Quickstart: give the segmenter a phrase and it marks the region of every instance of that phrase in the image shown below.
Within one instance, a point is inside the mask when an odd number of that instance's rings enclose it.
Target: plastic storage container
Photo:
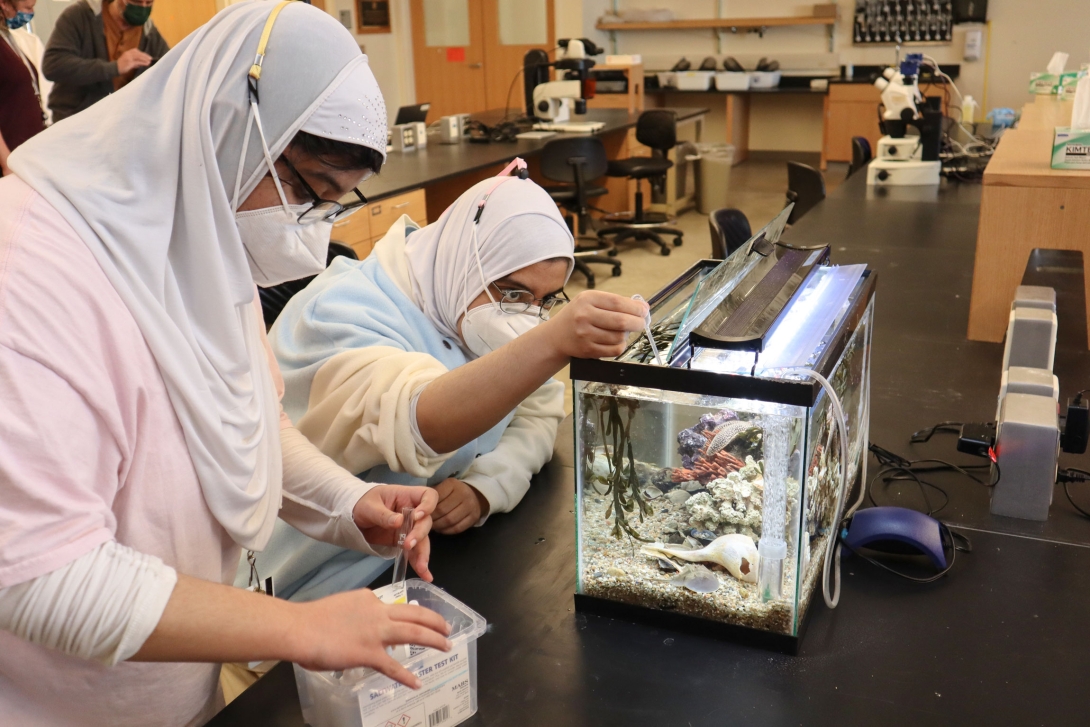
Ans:
[[[709,214],[715,210],[728,206],[730,175],[735,152],[734,145],[723,143],[697,145],[698,153],[699,184],[698,209],[703,214]]]
[[[748,89],[750,84],[750,74],[746,72],[716,72],[714,79],[717,90],[722,91],[743,91]]]
[[[448,653],[417,646],[396,647],[393,655],[423,682],[422,689],[414,691],[371,669],[352,669],[335,676],[336,672],[312,672],[295,665],[294,670],[303,716],[309,727],[383,727],[388,724],[453,727],[477,712],[477,655],[476,642],[486,629],[485,619],[441,589],[417,578],[405,582],[408,600],[436,611],[451,625],[452,650]],[[381,598],[392,586],[387,586],[374,592]]]
[[[650,299],[651,332],[667,365],[654,365],[645,336],[633,337],[630,347],[618,359],[572,359],[576,449],[577,609],[729,638],[796,654],[809,606],[820,597],[822,565],[837,537],[836,511],[845,472],[849,487],[863,476],[867,453],[874,276],[864,265],[831,266],[828,247],[812,247],[806,239],[792,241],[803,249],[777,245],[788,209],[722,262],[703,260]],[[841,456],[839,428],[829,395],[795,366],[811,369],[827,379],[843,407],[847,432],[847,462]],[[763,329],[759,339],[747,339],[748,326],[712,345],[708,329],[731,330],[736,317]]]
[[[676,85],[678,90],[697,91],[705,91],[710,90],[715,74],[713,71],[685,71],[676,73]]]
[[[779,85],[781,78],[781,71],[754,71],[749,73],[749,88],[773,88]]]
[[[660,88],[677,88],[677,72],[657,72],[657,77]]]

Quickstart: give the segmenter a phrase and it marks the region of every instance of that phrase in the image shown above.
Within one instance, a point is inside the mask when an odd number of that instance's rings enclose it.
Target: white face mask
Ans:
[[[488,303],[469,310],[463,318],[461,326],[462,336],[467,348],[479,358],[535,328],[542,321],[537,315],[541,309],[535,306],[520,314],[509,314],[502,311],[496,303]]]
[[[267,287],[317,274],[325,270],[332,225],[331,220],[302,225],[298,223],[298,216],[310,205],[288,205],[236,213],[236,223],[247,254],[247,258],[254,281],[258,286]]]
[[[302,225],[297,219],[310,205],[289,205],[266,142],[257,105],[251,101],[251,120],[256,123],[266,163],[278,192],[282,206],[241,212],[237,212],[239,187],[248,144],[250,128],[248,124],[240,161],[232,207],[236,212],[236,225],[245,249],[252,276],[257,285],[267,287],[318,274],[325,269],[333,224],[331,220]]]

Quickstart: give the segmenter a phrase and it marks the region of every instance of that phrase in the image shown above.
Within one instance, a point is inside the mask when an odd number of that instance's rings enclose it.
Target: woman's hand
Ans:
[[[409,553],[409,561],[415,571],[423,580],[431,582],[433,577],[428,568],[430,553],[429,532],[432,526],[432,514],[439,498],[432,488],[419,486],[379,485],[368,491],[353,507],[353,518],[368,542],[375,545],[393,546],[397,544],[397,532],[402,522],[401,508],[412,507],[414,524],[403,545]]]
[[[618,356],[623,352],[628,332],[642,331],[648,307],[646,303],[607,292],[590,290],[580,293],[547,322],[538,327],[543,333],[548,335],[553,349],[564,356],[578,358],[601,358]]]
[[[386,647],[410,643],[446,651],[452,647],[447,637],[451,630],[438,613],[422,607],[405,604],[384,605],[368,588],[336,594],[316,601],[297,605],[298,624],[292,633],[297,642],[295,661],[305,668],[313,670],[340,670],[359,667],[369,667],[413,689],[421,688],[420,680],[385,651]]]
[[[434,488],[439,498],[433,514],[434,520],[433,527],[436,532],[446,535],[452,535],[465,531],[489,513],[489,503],[480,492],[463,481],[453,478],[447,478]]]

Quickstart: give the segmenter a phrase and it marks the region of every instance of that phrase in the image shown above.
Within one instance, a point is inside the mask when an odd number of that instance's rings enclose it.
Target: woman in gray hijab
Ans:
[[[231,6],[183,41],[148,72],[99,104],[35,137],[10,155],[11,176],[0,179],[0,554],[0,712],[10,724],[199,724],[217,709],[219,662],[277,659],[329,670],[369,665],[413,688],[419,681],[384,651],[387,646],[409,642],[447,650],[447,627],[436,613],[415,606],[382,604],[366,589],[300,605],[230,587],[241,551],[264,549],[278,515],[315,539],[390,558],[402,507],[413,507],[413,529],[404,543],[416,572],[428,580],[429,530],[436,497],[430,489],[364,484],[317,451],[281,412],[278,397],[284,387],[265,339],[255,288],[321,271],[333,221],[363,205],[336,203],[380,167],[385,158],[386,114],[375,79],[352,36],[330,16],[303,3],[254,2]]]

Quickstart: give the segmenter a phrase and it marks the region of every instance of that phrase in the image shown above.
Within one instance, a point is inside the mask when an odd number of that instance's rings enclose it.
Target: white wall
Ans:
[[[957,25],[951,45],[918,48],[941,63],[960,63],[961,74],[957,84],[962,93],[973,95],[986,109],[998,106],[1018,108],[1026,102],[1029,72],[1043,69],[1054,49],[1071,53],[1070,68],[1090,60],[1090,3],[1086,0],[989,0],[989,26]],[[836,28],[834,47],[830,55],[825,27],[770,28],[763,39],[754,34],[724,34],[722,53],[747,57],[789,57],[796,54],[823,55],[836,64],[871,65],[893,63],[896,54],[893,47],[853,47],[851,35],[854,0],[838,0],[841,16]],[[783,119],[786,102],[762,98],[754,102],[750,142],[753,149],[820,150],[820,134],[806,133],[804,127],[821,125],[821,109],[811,102],[799,100],[794,118]],[[708,30],[688,31],[629,31],[617,33],[617,53],[643,53],[646,61],[661,55],[663,63],[685,56],[696,66],[705,56],[718,54],[716,33]],[[678,18],[715,18],[719,4],[724,16],[744,17],[801,15],[811,13],[812,5],[783,0],[617,0],[621,9],[670,7]],[[567,0],[571,3],[581,2],[585,35],[609,46],[609,35],[593,28],[598,17],[613,6],[613,0]],[[986,49],[990,43],[990,62],[962,60],[965,33],[970,28],[985,28]],[[711,126],[715,128],[722,110],[714,107]]]

